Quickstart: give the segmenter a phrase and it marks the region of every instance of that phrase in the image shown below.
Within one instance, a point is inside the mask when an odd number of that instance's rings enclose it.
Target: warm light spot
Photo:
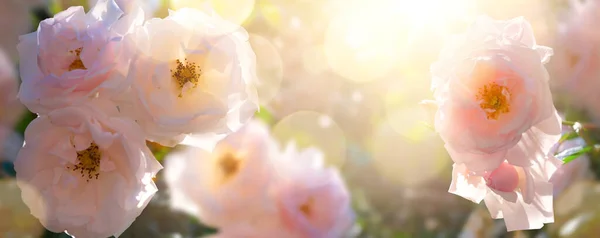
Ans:
[[[233,154],[229,152],[228,152],[219,158],[219,159],[217,164],[220,172],[223,175],[224,181],[227,181],[235,176],[239,171],[241,167],[241,162],[239,158]]]
[[[299,210],[304,216],[309,217],[313,214],[314,199],[313,197],[309,197],[306,202],[305,202],[299,206]]]
[[[197,63],[192,62],[188,62],[186,58],[183,62],[178,59],[176,61],[176,70],[170,70],[172,78],[177,85],[178,89],[183,90],[185,85],[189,83],[193,85],[192,87],[195,88],[197,87],[201,75],[201,71],[200,67],[195,64]],[[181,91],[178,96],[182,97]]]
[[[96,143],[92,142],[88,148],[84,150],[77,151],[77,156],[78,164],[71,166],[66,166],[73,171],[80,171],[81,177],[87,177],[87,181],[94,178],[98,180],[100,169],[100,162],[102,155],[101,151]]]
[[[498,85],[495,81],[480,88],[476,98],[480,103],[480,108],[484,110],[487,115],[487,119],[498,120],[499,115],[510,112],[510,93],[507,87]]]
[[[86,70],[87,69],[84,65],[80,57],[80,56],[82,49],[81,47],[77,49],[69,51],[70,53],[75,54],[76,57],[70,65],[69,64],[68,71],[72,71],[78,69]]]

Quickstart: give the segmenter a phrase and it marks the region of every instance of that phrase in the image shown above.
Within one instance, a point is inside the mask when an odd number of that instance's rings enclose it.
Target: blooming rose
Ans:
[[[162,168],[147,147],[142,132],[134,121],[127,119],[108,117],[95,108],[103,105],[92,105],[88,107],[68,107],[55,110],[34,120],[25,131],[25,144],[19,153],[15,163],[15,170],[24,203],[30,208],[32,214],[50,231],[59,232],[65,231],[77,237],[96,237],[103,238],[114,235],[119,236],[140,214],[157,190],[152,178]]]
[[[273,162],[278,175],[275,179],[271,189],[272,198],[277,210],[275,217],[280,222],[281,226],[289,235],[283,237],[341,237],[352,227],[355,216],[350,203],[350,196],[341,177],[336,169],[324,167],[323,154],[318,150],[310,148],[298,152],[294,144],[290,144],[282,156]]]
[[[151,18],[156,11],[159,7],[160,5],[160,1],[158,0],[115,0],[115,1],[119,8],[123,10],[123,12],[128,13],[133,12],[137,7],[141,7],[143,10],[147,19]],[[93,6],[99,1],[97,0],[88,0],[88,4],[89,6]]]
[[[483,199],[493,219],[504,218],[508,231],[530,229],[540,229],[544,223],[553,223],[553,211],[552,202],[553,196],[552,185],[548,180],[562,163],[561,161],[552,156],[548,158],[538,157],[530,167],[521,167],[512,165],[505,161],[492,171],[487,171],[480,175],[471,171],[463,164],[453,164],[453,177],[449,192],[478,203]]]
[[[136,119],[142,126],[149,139],[167,146],[172,146],[180,142],[189,134],[203,135],[207,133],[226,134],[237,130],[248,120],[258,108],[256,90],[253,84],[256,80],[255,63],[255,56],[248,42],[248,33],[242,28],[225,21],[214,15],[208,15],[198,10],[185,8],[177,11],[171,11],[165,19],[154,18],[146,22],[135,34],[135,41],[139,51],[137,57],[132,64],[130,75],[134,82],[133,90],[136,94],[132,104],[121,106],[135,112]]]
[[[433,76],[432,87],[439,108],[435,117],[435,128],[445,142],[445,146],[454,161],[465,166],[472,172],[492,171],[505,161],[516,166],[527,167],[531,165],[534,157],[545,156],[560,137],[561,122],[552,101],[551,93],[548,84],[549,77],[543,65],[548,61],[553,52],[550,48],[536,45],[530,24],[522,18],[517,18],[507,21],[495,21],[485,16],[479,17],[467,33],[451,39],[442,51],[439,60],[433,64],[431,69]]]
[[[280,156],[272,158],[276,175],[270,185],[269,199],[273,206],[265,208],[262,213],[250,220],[240,221],[219,228],[219,233],[212,238],[231,238],[235,237],[256,238],[276,238],[280,237],[301,238],[315,237],[324,238],[332,238],[343,237],[352,226],[355,217],[350,205],[349,194],[337,170],[323,167],[323,154],[314,148],[298,151],[294,145],[290,144]]]
[[[84,12],[83,7],[71,7],[40,23],[37,31],[20,37],[20,41],[17,47],[20,58],[20,71],[23,82],[19,94],[20,100],[32,111],[36,113],[46,113],[53,109],[86,102],[88,98],[116,95],[124,86],[130,58],[128,51],[128,44],[123,43],[123,35],[132,30],[134,25],[141,25],[143,18],[141,10],[124,16],[113,0],[101,0],[88,13]]]
[[[593,30],[600,19],[600,2],[593,0],[587,0],[583,1],[569,1],[571,6],[570,11],[559,25],[559,30],[554,43],[556,47],[554,55],[549,70],[554,79],[556,91],[563,91],[569,93],[569,99],[573,99],[573,105],[585,108],[596,120],[600,120],[600,97],[597,92],[600,87],[600,51],[600,32]]]
[[[194,213],[199,216],[202,222],[213,226],[220,227],[234,223],[251,219],[258,214],[262,213],[268,205],[267,198],[267,191],[272,172],[270,158],[277,155],[277,146],[270,136],[266,127],[258,122],[251,122],[237,132],[230,135],[218,143],[212,153],[198,148],[190,147],[183,151],[169,154],[166,160],[165,178],[171,190],[173,204],[175,208]]]

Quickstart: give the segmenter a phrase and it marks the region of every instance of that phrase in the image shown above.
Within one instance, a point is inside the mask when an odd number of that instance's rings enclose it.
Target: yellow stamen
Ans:
[[[194,88],[198,85],[201,74],[201,70],[199,66],[198,66],[193,62],[188,62],[186,58],[183,62],[178,59],[176,61],[176,70],[170,70],[172,77],[176,84],[179,90],[183,89],[186,83],[192,83]],[[181,91],[178,96],[182,97]]]
[[[71,71],[75,70],[76,69],[81,69],[85,70],[87,69],[84,65],[80,57],[80,55],[82,50],[81,46],[79,49],[68,51],[71,53],[75,54],[76,56],[75,60],[69,65],[68,70]]]
[[[308,217],[312,215],[313,211],[314,198],[313,197],[309,197],[309,199],[304,203],[300,205],[299,209],[301,213]]]
[[[487,119],[497,120],[500,115],[506,113],[510,112],[510,104],[509,100],[510,94],[507,87],[498,85],[494,81],[480,88],[478,93],[475,98],[480,101],[480,108],[486,111]]]
[[[73,171],[80,171],[81,177],[85,177],[87,174],[87,181],[94,178],[98,180],[100,169],[100,162],[102,155],[101,151],[96,143],[92,142],[88,148],[84,150],[77,151],[77,156],[78,164],[71,166],[66,166]]]
[[[241,165],[241,161],[233,154],[229,152],[220,157],[218,163],[218,165],[219,169],[223,175],[224,179],[224,181],[226,181],[232,178],[239,172]]]

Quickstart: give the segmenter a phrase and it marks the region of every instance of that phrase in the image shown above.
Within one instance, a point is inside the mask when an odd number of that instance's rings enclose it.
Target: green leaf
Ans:
[[[37,115],[28,111],[27,111],[19,121],[16,126],[15,129],[16,132],[21,134],[23,136],[26,129],[30,122],[37,118]]]
[[[577,132],[573,131],[570,132],[562,134],[561,138],[559,139],[559,143],[560,143],[574,139],[578,138],[579,136]]]
[[[573,147],[565,150],[561,152],[556,155],[557,158],[563,160],[564,164],[568,163],[574,160],[580,156],[590,151],[595,147],[592,146],[576,146],[578,147]]]
[[[255,113],[255,117],[263,122],[268,125],[272,125],[275,123],[275,119],[273,115],[265,108],[261,106],[259,110]]]

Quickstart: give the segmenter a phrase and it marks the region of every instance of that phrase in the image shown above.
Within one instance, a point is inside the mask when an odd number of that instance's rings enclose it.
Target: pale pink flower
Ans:
[[[186,8],[171,12],[168,17],[161,19],[155,18],[147,21],[143,27],[139,28],[134,38],[139,51],[136,59],[131,66],[130,78],[134,81],[133,90],[135,94],[132,104],[119,105],[131,112],[147,134],[149,139],[167,146],[172,146],[180,142],[189,134],[202,135],[209,133],[220,134],[227,134],[237,130],[250,119],[258,108],[256,90],[253,85],[256,80],[256,70],[255,55],[250,46],[247,32],[241,27],[225,21],[214,14],[207,14],[199,10]]]
[[[117,94],[127,85],[125,80],[128,69],[128,63],[132,54],[128,52],[129,44],[124,43],[123,36],[133,29],[134,25],[141,25],[143,18],[141,10],[125,16],[113,0],[101,0],[88,13],[84,12],[83,7],[71,7],[40,23],[37,31],[20,37],[20,41],[17,47],[20,58],[20,70],[22,82],[19,94],[20,100],[32,111],[38,113],[46,113],[54,109],[76,104],[86,103],[90,98],[105,97],[109,98]]]
[[[505,160],[516,166],[525,167],[531,166],[536,156],[545,156],[560,137],[561,122],[554,106],[548,83],[549,77],[544,65],[552,54],[552,48],[536,45],[530,24],[521,17],[506,21],[496,21],[484,16],[478,18],[466,33],[452,38],[442,50],[439,60],[432,65],[432,87],[439,108],[435,118],[435,127],[444,141],[446,147],[454,162],[465,165],[469,170],[479,172],[493,170]]]
[[[570,0],[570,10],[565,17],[559,24],[559,31],[554,42],[555,48],[555,55],[550,63],[550,72],[555,80],[556,91],[560,90],[569,93],[569,98],[574,106],[585,108],[596,120],[600,120],[600,95],[597,93],[600,88],[600,32],[594,30],[597,24],[600,20],[600,1],[594,0]]]
[[[276,215],[269,216],[279,220],[280,228],[287,232],[287,237],[316,237],[329,238],[342,237],[352,227],[355,216],[350,203],[350,195],[339,173],[336,168],[325,167],[322,153],[318,150],[311,148],[298,151],[293,144],[289,144],[284,154],[273,162],[277,176],[274,180],[271,190],[273,202],[276,207]]]
[[[146,19],[152,18],[153,14],[157,11],[160,6],[161,2],[160,0],[115,0],[119,8],[123,10],[123,12],[128,13],[133,12],[135,8],[140,7],[141,7],[144,12],[145,13]],[[93,6],[99,1],[97,0],[88,0],[88,4],[89,6]]]
[[[290,144],[284,152],[278,156],[272,158],[276,176],[272,180],[269,191],[270,207],[265,207],[262,213],[250,220],[244,220],[228,224],[219,228],[219,233],[210,237],[217,238],[277,238],[281,237],[298,238],[333,238],[344,237],[352,226],[355,216],[350,204],[350,196],[341,177],[335,168],[326,168],[323,163],[323,154],[318,150],[311,148],[300,151],[297,150],[294,144]]]
[[[458,195],[479,204],[483,199],[493,219],[504,218],[506,226],[508,231],[532,229],[539,229],[546,223],[553,223],[553,199],[552,184],[548,181],[552,175],[563,162],[553,157],[536,159],[531,167],[519,167],[503,161],[496,169],[479,174],[471,171],[463,164],[453,164],[453,177],[449,192]]]
[[[11,60],[16,60],[18,55],[15,47],[18,42],[18,36],[31,31],[33,27],[31,15],[31,10],[35,7],[42,7],[46,2],[46,0],[2,0],[0,3],[0,29],[2,29],[2,34],[0,34],[0,48],[3,48],[6,53]]]
[[[199,148],[189,147],[182,151],[169,154],[166,159],[165,179],[170,188],[173,204],[175,208],[197,215],[203,223],[218,227],[227,226],[238,222],[250,220],[254,217],[263,213],[269,205],[267,198],[267,191],[272,175],[272,167],[269,159],[278,154],[277,144],[270,136],[267,128],[259,122],[253,121],[235,133],[231,134],[217,144],[212,153]]]
[[[157,190],[152,178],[162,168],[146,145],[142,132],[134,121],[127,119],[108,117],[96,109],[104,105],[91,105],[87,107],[68,107],[55,110],[32,121],[25,133],[25,144],[19,153],[15,162],[18,184],[22,191],[22,198],[33,214],[49,230],[55,232],[65,231],[77,237],[103,238],[114,235],[119,236],[140,214]]]

